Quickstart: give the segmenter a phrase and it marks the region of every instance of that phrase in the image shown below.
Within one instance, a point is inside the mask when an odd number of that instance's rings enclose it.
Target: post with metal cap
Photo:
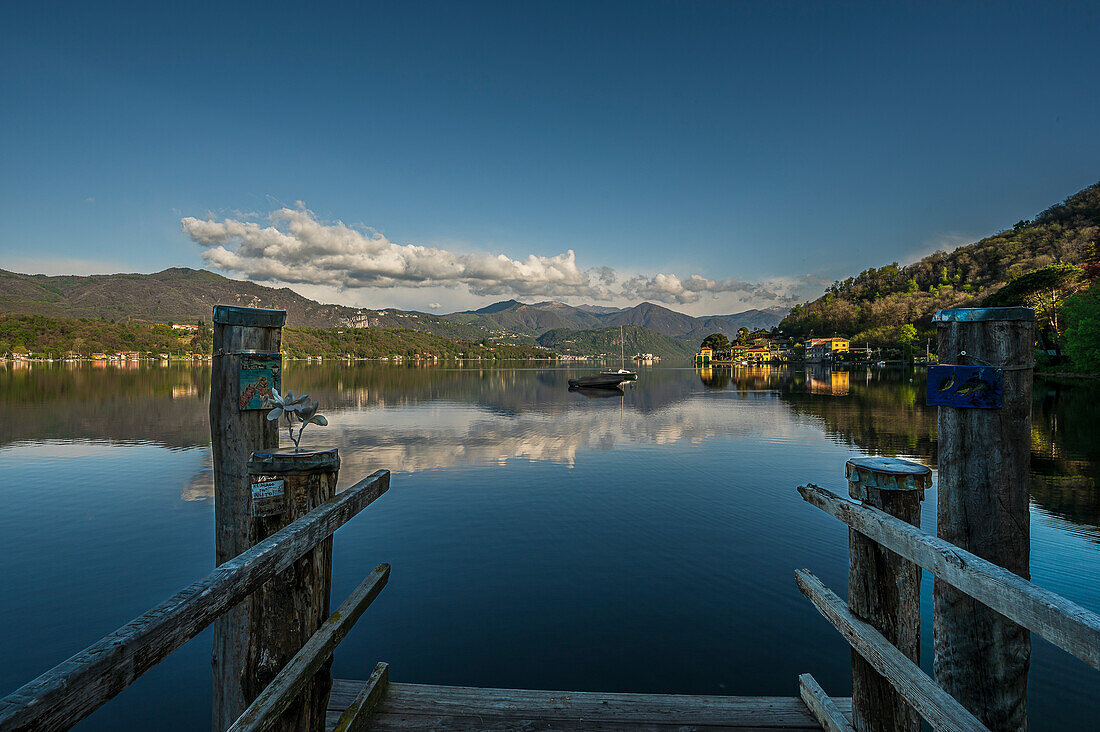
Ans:
[[[1030,425],[1034,337],[1034,311],[1026,307],[940,310],[934,317],[939,336],[938,355],[941,364],[989,368],[1000,381],[1001,403],[988,408],[940,405],[938,419],[938,536],[1029,580],[1030,519],[1029,512]],[[994,730],[1026,730],[1027,677],[1030,663],[1030,632],[937,579],[934,589],[933,616],[935,658],[934,667],[937,683]]]
[[[251,496],[247,466],[251,452],[276,449],[279,443],[278,425],[265,419],[266,411],[260,408],[265,390],[279,387],[281,330],[286,318],[285,311],[218,305],[213,310],[214,332],[210,403],[215,512],[216,563],[220,565],[250,547]],[[216,732],[226,729],[248,706],[244,683],[245,656],[249,629],[247,603],[242,603],[214,622],[214,645],[212,659],[214,681],[212,725]]]
[[[920,567],[849,528],[849,605],[853,613],[879,630],[887,640],[918,664],[920,655]],[[931,469],[917,463],[899,459],[869,457],[850,459],[845,466],[850,496],[915,526],[920,526],[921,503],[925,490],[931,486]],[[853,705],[853,724],[861,732],[875,730],[909,732],[920,732],[920,716],[869,663],[853,649],[852,653]]]

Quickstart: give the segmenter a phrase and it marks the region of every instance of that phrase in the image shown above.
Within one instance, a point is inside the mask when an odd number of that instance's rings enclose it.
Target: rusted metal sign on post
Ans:
[[[966,408],[1001,409],[1003,401],[1003,369],[994,367],[947,365],[933,365],[928,368],[927,385],[927,405]]]
[[[272,397],[272,390],[281,391],[281,358],[279,353],[241,353],[240,358],[239,401],[240,410],[257,410],[271,407],[264,407]]]

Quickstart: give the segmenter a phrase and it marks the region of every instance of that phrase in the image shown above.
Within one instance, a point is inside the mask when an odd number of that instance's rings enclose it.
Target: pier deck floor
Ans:
[[[662,695],[501,689],[390,683],[385,696],[370,717],[370,730],[640,730],[822,730],[798,697],[773,697]],[[327,729],[332,730],[339,716],[363,687],[364,681],[334,680],[329,702]],[[851,700],[834,699],[843,714],[850,715]]]

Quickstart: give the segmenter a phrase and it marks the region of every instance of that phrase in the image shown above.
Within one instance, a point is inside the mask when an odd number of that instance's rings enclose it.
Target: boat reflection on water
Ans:
[[[618,386],[600,387],[591,387],[570,385],[569,392],[579,393],[590,399],[596,399],[607,398],[626,395],[624,390]]]

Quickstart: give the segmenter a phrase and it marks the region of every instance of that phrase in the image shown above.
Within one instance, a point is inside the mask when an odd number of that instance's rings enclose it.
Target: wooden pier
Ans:
[[[390,683],[381,691],[377,704],[364,719],[364,729],[385,731],[410,730],[655,730],[765,730],[818,731],[822,728],[804,702],[797,697],[764,697],[636,694],[503,689]],[[335,680],[330,694],[326,730],[332,732],[367,682]],[[850,714],[851,699],[837,699],[841,713]]]
[[[259,361],[277,384],[278,354],[255,352],[279,343],[275,331],[282,322],[270,312],[233,308],[215,314],[215,372],[225,381],[212,389],[218,516],[219,564],[210,574],[0,700],[0,730],[66,730],[79,722],[215,622],[215,732],[399,730],[798,730],[919,732],[922,719],[937,731],[1026,730],[1027,638],[1033,633],[1100,670],[1100,615],[1032,584],[1027,578],[1026,487],[1019,454],[1027,454],[1027,347],[1031,343],[1029,314],[964,311],[936,317],[952,332],[941,338],[941,363],[957,355],[1010,374],[1005,409],[962,414],[940,407],[941,461],[938,536],[920,530],[920,503],[931,476],[927,467],[891,458],[855,458],[845,466],[850,499],[811,484],[797,488],[806,502],[850,527],[849,600],[842,600],[807,569],[794,572],[800,591],[852,647],[852,698],[830,698],[809,673],[798,677],[799,697],[663,695],[457,687],[390,682],[389,665],[380,662],[365,681],[331,680],[328,667],[338,645],[385,587],[392,568],[380,563],[333,613],[328,613],[333,532],[389,491],[390,473],[382,469],[334,496],[338,454],[270,454],[272,435],[260,412],[244,410],[245,399],[227,401]],[[919,664],[921,571],[935,576],[936,679],[927,676]],[[964,500],[996,511],[966,512],[965,522],[949,509]],[[976,616],[999,629],[996,635],[971,630]],[[982,448],[950,451],[968,443]],[[219,434],[233,437],[219,447]],[[987,683],[992,668],[999,683]]]

